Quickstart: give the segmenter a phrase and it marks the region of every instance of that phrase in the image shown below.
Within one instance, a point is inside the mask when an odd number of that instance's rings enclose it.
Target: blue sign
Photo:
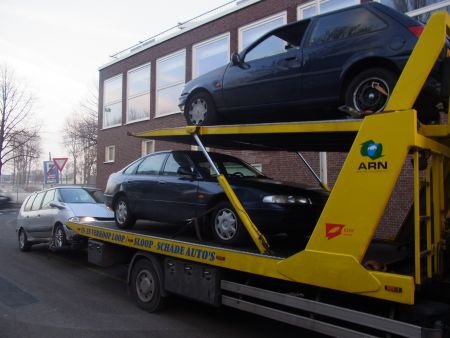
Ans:
[[[44,168],[44,180],[45,184],[58,184],[59,182],[59,171],[57,167],[53,161],[45,161],[43,162]]]

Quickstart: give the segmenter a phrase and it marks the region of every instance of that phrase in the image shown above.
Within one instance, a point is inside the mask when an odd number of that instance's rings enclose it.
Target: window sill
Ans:
[[[104,127],[103,126],[101,130],[106,130],[118,127],[120,127],[123,125],[121,124],[117,124],[115,125]]]
[[[164,117],[177,114],[181,114],[182,113],[181,111],[177,111],[177,112],[168,113],[157,115],[155,115],[153,119],[161,118]]]
[[[127,125],[128,125],[140,122],[149,121],[150,121],[150,117],[147,117],[137,120],[128,121],[124,124]]]

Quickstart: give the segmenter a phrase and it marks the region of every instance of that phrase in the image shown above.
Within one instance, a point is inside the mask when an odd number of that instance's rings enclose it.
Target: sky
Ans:
[[[33,111],[33,121],[41,125],[42,149],[43,159],[48,159],[49,153],[54,157],[70,157],[62,145],[64,123],[66,118],[74,114],[82,102],[88,100],[98,89],[98,68],[112,60],[110,55],[127,48],[158,33],[210,10],[230,2],[230,0],[173,0],[165,2],[146,0],[119,1],[115,0],[0,0],[0,65],[4,65],[13,70],[17,81],[26,86],[26,90],[33,94],[36,99]]]

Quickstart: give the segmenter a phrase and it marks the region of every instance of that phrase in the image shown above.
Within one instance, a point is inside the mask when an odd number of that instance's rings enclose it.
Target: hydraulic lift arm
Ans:
[[[233,207],[237,213],[243,225],[244,225],[250,236],[260,252],[260,253],[269,254],[270,250],[269,244],[264,236],[258,229],[253,222],[238,198],[229,184],[225,176],[221,174],[215,164],[212,160],[207,151],[196,132],[194,132],[193,137],[217,176],[217,179]]]

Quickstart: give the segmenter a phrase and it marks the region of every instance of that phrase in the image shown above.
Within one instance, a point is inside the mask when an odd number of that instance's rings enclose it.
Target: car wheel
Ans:
[[[126,198],[122,196],[117,199],[114,210],[115,220],[117,227],[121,229],[128,229],[132,228],[136,220],[131,213],[129,207],[128,202]]]
[[[131,273],[131,293],[139,307],[149,312],[154,312],[160,309],[165,304],[165,298],[161,294],[161,282],[153,264],[147,259],[140,259],[134,266]]]
[[[374,112],[372,113],[383,111],[386,105],[398,78],[396,74],[386,69],[380,68],[372,68],[361,72],[352,79],[346,89],[345,94],[345,105],[353,108],[360,112]]]
[[[211,97],[208,93],[204,92],[199,92],[193,94],[191,98],[189,98],[185,109],[185,118],[188,125],[212,125],[217,123],[217,115],[214,103]]]
[[[26,233],[22,227],[19,231],[18,235],[19,249],[24,252],[29,251],[32,245],[28,240],[27,237]]]
[[[212,216],[212,229],[213,235],[216,240],[221,243],[234,245],[241,244],[244,240],[247,233],[245,228],[242,223],[237,214],[229,202],[220,202],[217,206]]]
[[[58,224],[57,224],[53,232],[53,238],[52,249],[59,250],[60,250],[67,246],[67,240],[65,231],[62,225]]]

